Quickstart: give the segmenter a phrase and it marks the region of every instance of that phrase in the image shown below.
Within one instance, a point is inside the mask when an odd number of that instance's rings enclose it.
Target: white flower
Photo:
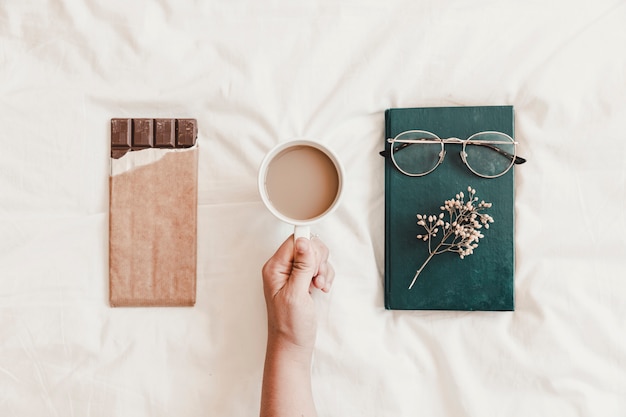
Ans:
[[[411,289],[422,270],[434,255],[449,252],[458,253],[460,259],[473,254],[478,247],[478,242],[485,237],[480,231],[483,227],[489,230],[489,224],[494,222],[493,217],[481,211],[492,207],[492,203],[482,200],[478,203],[479,198],[475,196],[476,190],[468,185],[467,192],[469,193],[467,202],[464,200],[465,196],[463,192],[456,194],[455,199],[445,200],[443,206],[440,206],[441,213],[435,215],[417,214],[417,225],[423,227],[426,233],[416,235],[417,239],[428,243],[429,256],[416,273],[409,287]],[[443,234],[438,244],[431,240],[436,237],[440,227],[443,227]]]

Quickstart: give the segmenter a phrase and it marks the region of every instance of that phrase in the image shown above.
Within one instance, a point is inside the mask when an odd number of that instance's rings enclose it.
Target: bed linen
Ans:
[[[334,149],[345,165],[347,186],[341,207],[313,229],[329,246],[337,277],[331,294],[315,294],[320,321],[311,378],[319,416],[626,416],[626,173],[624,127],[626,111],[626,1],[464,1],[236,0],[231,1],[5,0],[0,3],[0,416],[248,416],[258,414],[266,333],[266,319],[259,268],[292,230],[265,210],[256,189],[257,168],[266,152],[278,143],[296,137],[312,138]],[[383,177],[384,109],[395,107],[460,106],[469,105],[513,105],[519,152],[529,162],[516,169],[515,312],[386,311],[383,302],[384,238],[384,181]],[[197,302],[193,308],[110,308],[108,301],[108,222],[109,120],[114,117],[187,117],[199,120],[199,150]]]

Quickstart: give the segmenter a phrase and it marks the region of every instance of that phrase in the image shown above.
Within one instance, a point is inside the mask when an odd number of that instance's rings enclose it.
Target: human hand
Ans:
[[[308,354],[312,354],[317,328],[314,301],[310,295],[315,288],[326,292],[330,291],[334,278],[334,270],[328,262],[329,250],[320,239],[316,238],[309,240],[305,238],[298,238],[294,243],[294,239],[291,235],[278,249],[274,255],[267,261],[262,270],[264,289],[268,315],[268,345],[274,345]]]

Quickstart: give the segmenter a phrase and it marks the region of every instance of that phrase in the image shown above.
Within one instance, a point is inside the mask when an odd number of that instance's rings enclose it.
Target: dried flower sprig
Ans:
[[[470,186],[468,190],[467,202],[463,191],[456,194],[454,199],[446,200],[440,208],[442,212],[438,215],[427,215],[417,214],[417,224],[423,227],[426,233],[417,235],[417,239],[428,242],[429,256],[417,271],[409,287],[411,289],[425,266],[435,255],[447,252],[458,253],[461,259],[472,254],[477,247],[480,239],[485,238],[481,232],[481,228],[489,229],[489,224],[495,221],[489,214],[483,213],[484,210],[492,207],[492,203],[481,201],[475,195],[477,191]],[[442,235],[439,242],[435,247],[433,241],[441,230]]]

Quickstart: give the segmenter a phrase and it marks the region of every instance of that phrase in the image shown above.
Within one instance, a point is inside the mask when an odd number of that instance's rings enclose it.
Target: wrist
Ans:
[[[268,335],[266,356],[279,356],[291,362],[300,363],[310,366],[313,350],[313,346],[304,346],[296,343],[283,335],[274,333],[270,331]]]

